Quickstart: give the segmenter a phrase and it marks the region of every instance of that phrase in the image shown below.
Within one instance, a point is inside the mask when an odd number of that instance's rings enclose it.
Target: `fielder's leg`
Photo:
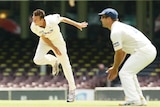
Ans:
[[[143,95],[143,94],[138,81],[137,75],[135,75],[134,78],[133,78],[135,83],[136,89],[140,97],[142,104],[143,105],[147,105],[147,102],[144,96]]]
[[[139,95],[141,94],[142,96],[142,94],[138,88],[137,90],[137,88],[139,84],[139,82],[137,85],[138,79],[136,82],[135,79],[135,75],[143,69],[148,65],[154,60],[156,56],[156,52],[155,48],[151,46],[151,48],[148,47],[150,46],[147,46],[143,48],[133,54],[127,59],[119,73],[120,78],[122,85],[124,89],[124,92],[126,96],[128,101],[135,101],[133,100],[141,101],[141,99]]]

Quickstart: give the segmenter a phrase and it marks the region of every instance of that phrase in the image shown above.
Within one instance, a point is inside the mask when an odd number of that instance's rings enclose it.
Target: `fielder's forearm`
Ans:
[[[121,49],[117,51],[116,50],[114,57],[114,61],[113,68],[119,68],[122,63],[124,60],[126,56],[126,53]]]

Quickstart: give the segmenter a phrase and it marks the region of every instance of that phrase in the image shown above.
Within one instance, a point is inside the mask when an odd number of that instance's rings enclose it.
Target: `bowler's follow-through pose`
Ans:
[[[45,16],[45,14],[44,10],[38,9],[33,12],[33,16],[32,17],[33,21],[31,24],[31,31],[37,35],[38,37],[39,35],[39,41],[38,45],[34,58],[34,62],[38,65],[44,65],[48,64],[51,65],[53,70],[52,71],[53,75],[57,74],[59,71],[59,63],[62,65],[63,71],[66,78],[69,84],[69,92],[67,100],[67,102],[73,102],[75,97],[75,90],[76,88],[74,79],[73,74],[70,63],[67,53],[66,44],[60,31],[59,25],[57,25],[61,22],[63,22],[74,26],[81,30],[86,27],[87,27],[88,23],[84,22],[81,23],[77,22],[65,17],[62,17],[58,14],[53,14]],[[48,54],[46,53],[51,50],[55,53],[56,57],[54,55]]]
[[[115,52],[114,57],[114,61],[113,66],[108,69],[108,78],[109,80],[113,80],[117,77],[119,68],[126,56],[126,54],[130,54],[129,58],[126,60],[119,72],[119,75],[124,92],[126,100],[126,101],[118,105],[121,105],[119,106],[136,105],[140,106],[143,105],[147,105],[147,103],[141,91],[139,83],[137,79],[137,75],[135,75],[139,72],[152,62],[155,58],[157,53],[156,49],[147,37],[141,32],[135,28],[131,26],[118,21],[118,13],[115,9],[109,8],[108,8],[99,13],[103,27],[107,28],[112,31],[111,32],[110,36]]]

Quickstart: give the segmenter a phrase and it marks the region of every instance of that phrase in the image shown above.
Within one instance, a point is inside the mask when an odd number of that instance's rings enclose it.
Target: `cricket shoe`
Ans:
[[[58,75],[59,71],[59,64],[57,60],[53,66],[52,64],[52,74],[54,75]]]
[[[67,98],[67,102],[74,102],[75,98],[75,90],[69,90]]]
[[[145,98],[141,98],[141,102],[142,106],[147,106],[147,100],[146,102]]]
[[[141,101],[126,101],[124,102],[119,104],[119,106],[143,106]]]

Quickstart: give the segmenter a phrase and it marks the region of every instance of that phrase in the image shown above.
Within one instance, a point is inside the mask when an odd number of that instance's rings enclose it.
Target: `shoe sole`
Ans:
[[[74,102],[74,100],[72,101],[68,101],[67,99],[67,102]]]
[[[119,106],[147,106],[144,104],[139,104],[131,103],[127,103],[125,104],[119,104]]]
[[[126,104],[122,105],[124,104],[119,104],[119,106],[145,106],[147,105],[143,105],[133,104]]]
[[[73,92],[69,92],[67,98],[67,102],[74,102],[75,98],[75,91]],[[71,96],[73,97],[68,97]],[[71,95],[70,96],[70,94],[71,94]]]

